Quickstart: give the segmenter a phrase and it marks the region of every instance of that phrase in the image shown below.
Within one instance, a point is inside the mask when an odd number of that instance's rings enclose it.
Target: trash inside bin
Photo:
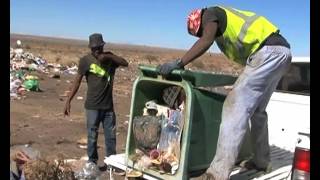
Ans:
[[[135,140],[137,143],[137,147],[144,152],[147,153],[151,150],[156,148],[160,138],[161,128],[161,117],[153,116],[148,116],[136,116],[133,121],[133,131]]]
[[[152,100],[145,103],[145,108],[148,112],[142,116],[135,116],[133,120],[133,133],[135,142],[138,149],[134,155],[136,161],[140,170],[151,168],[159,172],[164,173],[175,174],[179,167],[181,134],[183,127],[183,118],[182,113],[184,105],[184,100],[180,97],[185,97],[182,89],[178,86],[171,86],[163,90],[162,94],[162,98],[164,102],[164,105],[160,105],[156,104],[157,100]],[[158,107],[164,107],[166,111],[162,110],[160,115],[157,117]]]

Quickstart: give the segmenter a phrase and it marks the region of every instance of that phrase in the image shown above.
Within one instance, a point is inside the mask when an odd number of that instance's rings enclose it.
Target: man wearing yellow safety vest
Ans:
[[[85,105],[86,112],[88,140],[87,141],[87,146],[88,162],[95,166],[97,165],[98,157],[97,146],[98,130],[101,122],[104,130],[106,154],[107,157],[116,153],[116,117],[114,112],[112,92],[113,90],[113,81],[115,73],[117,67],[122,66],[129,66],[126,60],[109,52],[103,52],[104,42],[101,34],[96,33],[89,36],[89,48],[91,49],[91,53],[81,58],[78,67],[78,73],[74,81],[71,92],[66,102],[64,110],[64,115],[70,115],[71,101],[79,88],[83,77],[86,77],[88,87]],[[115,174],[124,174],[124,172],[119,169],[112,168],[115,170]],[[104,165],[99,170],[107,170],[108,166]]]
[[[245,66],[244,70],[235,83],[232,90],[227,96],[223,106],[221,123],[217,147],[215,156],[210,166],[200,179],[212,179],[223,180],[228,179],[237,158],[242,141],[247,128],[248,121],[251,120],[251,132],[252,142],[254,149],[254,156],[248,161],[242,164],[247,168],[253,168],[263,171],[271,171],[270,160],[266,106],[281,77],[288,69],[291,63],[291,57],[290,46],[284,37],[279,34],[279,29],[266,18],[255,13],[222,6],[216,6],[208,8],[194,10],[190,14],[187,21],[188,31],[190,34],[199,38],[191,48],[182,58],[159,66],[158,69],[160,74],[164,75],[168,75],[172,70],[182,68],[186,65],[206,52],[213,43],[215,41],[222,52],[230,59]]]

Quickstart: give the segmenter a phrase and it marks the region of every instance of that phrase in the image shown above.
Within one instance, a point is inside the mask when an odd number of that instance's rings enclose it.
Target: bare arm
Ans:
[[[80,86],[83,76],[83,75],[78,74],[75,78],[72,88],[70,95],[69,94],[68,99],[67,101],[71,102],[71,100],[72,100],[74,96],[77,92]]]
[[[77,92],[80,86],[83,76],[83,75],[78,74],[75,78],[73,85],[72,84],[72,89],[69,95],[68,96],[68,100],[67,98],[66,104],[64,110],[64,114],[66,115],[70,115],[70,108],[71,108],[70,104],[73,98]]]
[[[218,26],[219,25],[215,22],[208,22],[204,28],[203,31],[202,35],[200,38],[191,48],[181,59],[182,63],[182,66],[184,66],[188,64],[206,52],[210,47],[213,43],[215,38]]]

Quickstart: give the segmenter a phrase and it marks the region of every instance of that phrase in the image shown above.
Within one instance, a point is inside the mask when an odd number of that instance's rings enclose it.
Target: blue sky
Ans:
[[[212,1],[206,0],[199,1],[175,0],[119,0],[115,1],[99,0],[16,0],[10,0],[10,29],[11,33],[17,33],[61,37],[66,37],[80,39],[87,39],[89,34],[96,32],[101,32],[104,36],[105,41],[116,43],[124,43],[186,49],[192,46],[197,39],[187,34],[186,23],[186,18],[188,14],[192,9],[217,5],[231,6],[243,10],[249,10],[265,16],[280,28],[281,33],[287,38],[292,47],[293,56],[310,56],[310,0],[269,0],[265,1],[257,0],[216,0]],[[218,47],[214,46],[209,51],[219,52]]]

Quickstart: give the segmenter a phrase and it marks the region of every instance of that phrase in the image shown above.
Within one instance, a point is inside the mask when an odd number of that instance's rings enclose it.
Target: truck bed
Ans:
[[[239,167],[235,167],[232,173],[231,174],[231,180],[248,180],[246,179],[267,180],[271,179],[278,180],[289,178],[291,169],[293,157],[293,153],[284,149],[282,149],[276,146],[270,146],[270,152],[272,168],[272,172],[263,175],[262,172],[259,172],[255,170],[244,170]]]
[[[270,151],[272,167],[272,172],[263,175],[262,172],[259,172],[255,170],[248,170],[242,169],[239,167],[235,167],[232,173],[231,174],[231,180],[248,180],[252,179],[261,180],[279,180],[286,179],[291,176],[290,175],[292,161],[293,157],[293,153],[284,149],[282,149],[276,146],[270,146]],[[125,154],[117,154],[105,159],[105,163],[110,165],[124,170],[126,169],[125,160]],[[144,179],[153,180],[157,180],[157,178],[151,176],[146,174],[142,174]]]

